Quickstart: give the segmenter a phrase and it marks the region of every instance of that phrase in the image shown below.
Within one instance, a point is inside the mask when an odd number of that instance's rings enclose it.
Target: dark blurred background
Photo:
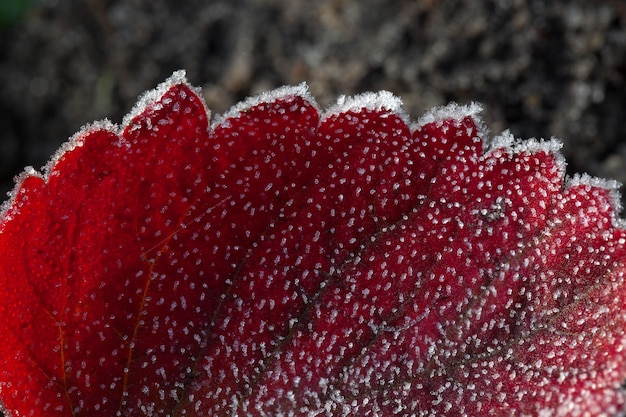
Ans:
[[[371,0],[229,0],[225,1],[127,0],[0,0],[0,192],[11,189],[14,176],[26,165],[43,166],[59,145],[86,123],[106,117],[117,123],[132,107],[138,95],[167,78],[176,69],[186,69],[191,83],[202,87],[206,101],[214,113],[220,113],[248,95],[283,85],[306,81],[323,108],[341,94],[386,89],[402,97],[407,111],[414,120],[431,107],[451,102],[481,101],[485,108],[484,117],[494,134],[508,127],[518,138],[555,136],[563,140],[569,173],[581,171],[626,182],[626,0],[580,0],[558,1],[532,0],[427,0],[405,1]]]

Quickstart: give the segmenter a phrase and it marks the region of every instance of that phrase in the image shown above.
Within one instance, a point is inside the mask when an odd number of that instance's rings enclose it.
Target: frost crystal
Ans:
[[[412,126],[398,98],[387,92],[341,99],[322,116],[305,85],[287,87],[244,101],[209,125],[208,109],[179,71],[154,91],[146,93],[120,127],[105,121],[85,127],[55,155],[42,174],[26,169],[0,219],[0,335],[0,400],[12,416],[382,416],[401,415],[438,416],[618,416],[624,409],[626,291],[624,273],[626,232],[617,214],[616,183],[580,175],[564,180],[564,164],[557,141],[518,141],[506,132],[490,141],[479,117],[479,105],[435,108]]]

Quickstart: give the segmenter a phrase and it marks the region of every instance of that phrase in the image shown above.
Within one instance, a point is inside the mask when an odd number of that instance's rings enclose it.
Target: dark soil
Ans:
[[[495,134],[508,127],[517,137],[559,137],[563,142],[569,172],[585,172],[626,182],[626,3],[622,0],[570,1],[518,0],[462,1],[442,0],[400,1],[286,0],[190,1],[158,0],[42,0],[22,20],[0,34],[0,192],[12,188],[12,179],[25,165],[42,166],[59,145],[86,123],[107,117],[119,123],[141,92],[157,85],[177,69],[186,69],[191,83],[202,87],[208,106],[217,114],[249,95],[278,86],[306,81],[322,107],[341,95],[386,88],[403,98],[407,112],[415,119],[431,107],[453,101],[482,101],[488,126]]]

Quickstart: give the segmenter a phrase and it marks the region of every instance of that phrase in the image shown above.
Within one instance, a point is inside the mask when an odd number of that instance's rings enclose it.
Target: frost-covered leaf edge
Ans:
[[[224,113],[215,115],[210,123],[210,131],[231,119],[235,119],[248,110],[264,102],[272,102],[288,96],[301,96],[319,111],[321,121],[333,115],[353,111],[365,110],[378,111],[384,110],[401,118],[412,131],[434,122],[439,123],[449,119],[460,120],[466,117],[471,117],[478,129],[478,134],[483,142],[483,156],[497,149],[504,149],[512,154],[546,152],[553,156],[562,172],[564,190],[576,185],[586,185],[592,188],[601,188],[609,191],[612,207],[613,227],[626,229],[626,220],[620,217],[623,209],[621,201],[621,183],[615,180],[592,176],[586,173],[577,173],[570,177],[565,174],[566,161],[561,151],[563,144],[560,140],[554,137],[548,140],[538,140],[534,138],[522,139],[514,137],[508,129],[492,137],[480,114],[484,107],[478,102],[463,104],[453,102],[430,109],[415,121],[405,112],[401,98],[388,91],[366,92],[352,96],[342,95],[323,112],[312,95],[306,82],[292,86],[284,86],[249,97],[233,105]],[[132,123],[133,119],[145,111],[147,107],[156,103],[175,85],[183,84],[198,95],[207,115],[207,119],[211,121],[211,112],[204,99],[200,87],[195,87],[188,82],[185,70],[178,70],[155,88],[146,91],[139,96],[136,103],[128,113],[123,117],[121,125],[112,122],[107,118],[86,124],[61,145],[46,164],[39,171],[31,166],[26,166],[23,171],[14,178],[14,188],[7,193],[8,199],[0,205],[0,232],[4,223],[10,220],[10,210],[24,180],[29,177],[41,177],[46,183],[57,163],[65,154],[82,145],[84,138],[93,132],[101,130],[112,132],[119,137],[121,147],[125,141],[121,133]]]
[[[502,149],[514,155],[521,153],[526,153],[533,154],[539,152],[545,152],[551,155],[555,160],[560,171],[560,175],[563,179],[563,191],[575,186],[587,186],[591,188],[603,189],[608,192],[611,205],[612,219],[612,226],[618,229],[626,229],[626,219],[622,218],[621,215],[623,208],[620,191],[622,184],[617,180],[598,177],[593,176],[587,173],[575,173],[571,176],[566,174],[567,161],[561,151],[563,147],[563,142],[556,137],[552,137],[548,140],[532,138],[524,139],[517,138],[507,129],[493,137],[486,148],[485,154],[498,149]]]

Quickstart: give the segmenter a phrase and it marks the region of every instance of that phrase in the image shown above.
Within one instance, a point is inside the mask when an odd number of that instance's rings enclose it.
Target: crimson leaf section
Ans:
[[[223,416],[250,415],[333,416],[620,415],[625,399],[620,385],[626,375],[624,270],[626,233],[616,216],[615,184],[581,175],[564,180],[564,166],[555,141],[516,141],[505,134],[489,141],[475,105],[436,108],[411,126],[397,99],[385,92],[343,99],[322,115],[304,86],[283,88],[240,103],[210,126],[208,112],[198,92],[179,73],[144,97],[120,127],[104,122],[88,126],[70,140],[41,174],[29,169],[20,178],[0,222],[0,334],[0,397],[7,413],[17,416]]]

